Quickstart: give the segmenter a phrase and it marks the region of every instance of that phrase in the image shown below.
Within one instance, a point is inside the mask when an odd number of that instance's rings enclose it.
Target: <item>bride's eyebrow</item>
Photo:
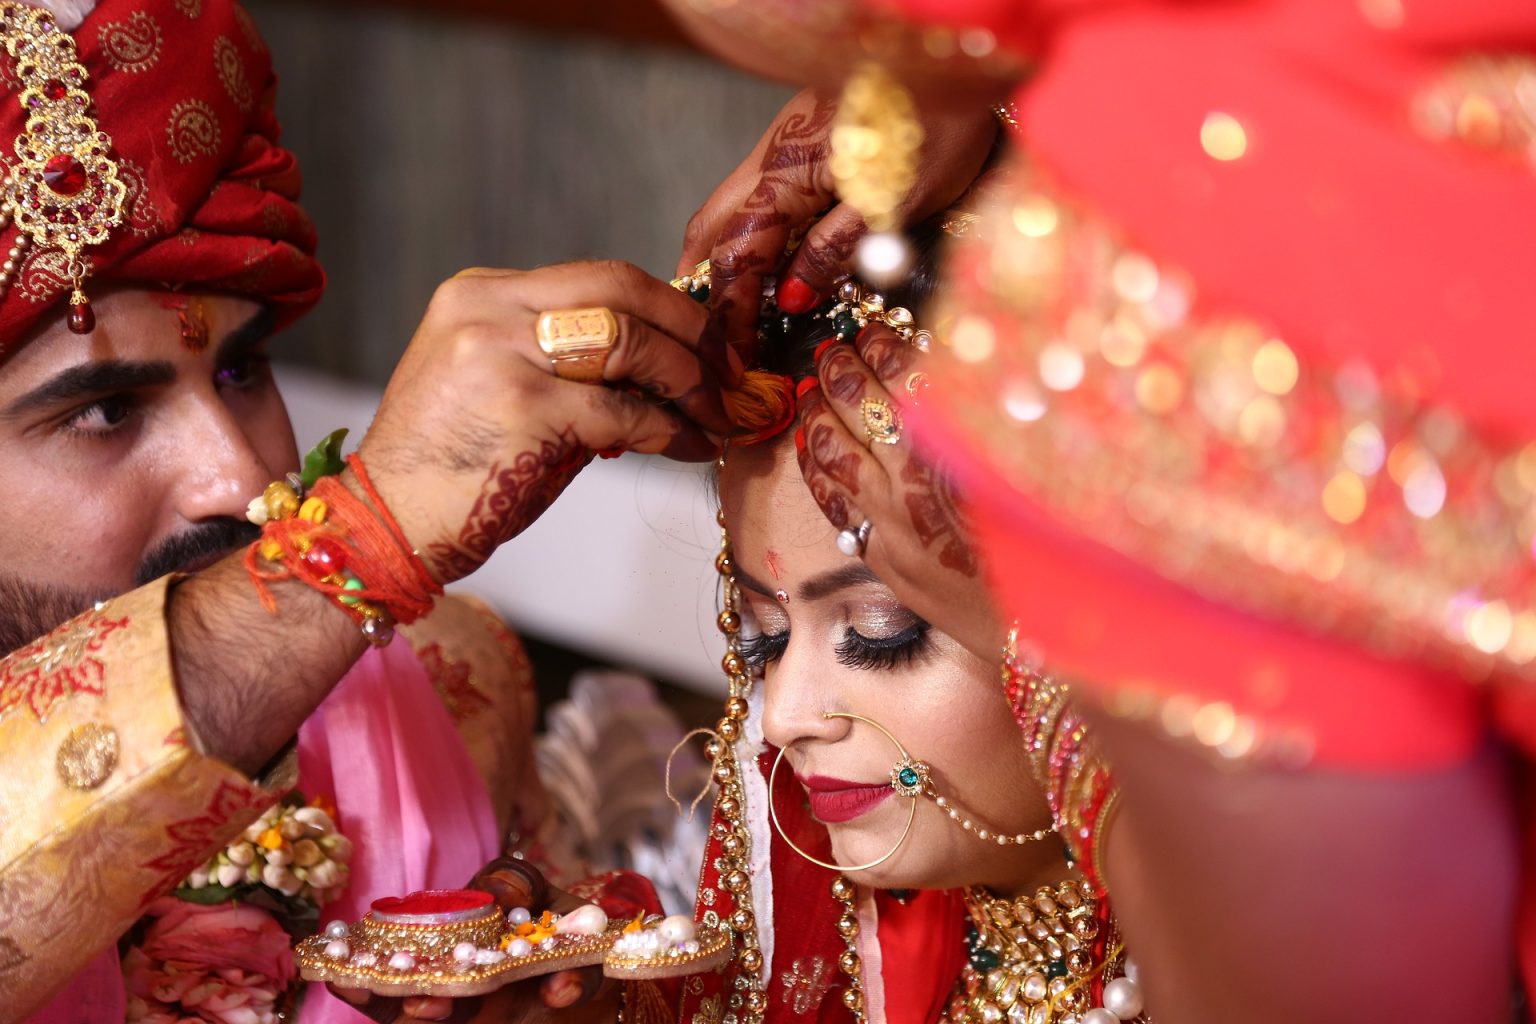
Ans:
[[[845,589],[856,586],[880,582],[877,576],[863,562],[857,562],[817,576],[800,585],[797,592],[800,599],[807,601],[817,601]]]
[[[851,587],[880,582],[878,577],[862,562],[838,568],[811,578],[796,589],[798,598],[805,601],[816,601]],[[772,596],[777,588],[772,588],[738,567],[735,574],[739,586],[763,596]]]

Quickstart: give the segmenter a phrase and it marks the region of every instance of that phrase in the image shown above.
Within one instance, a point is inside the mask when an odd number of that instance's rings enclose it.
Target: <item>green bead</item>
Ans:
[[[972,966],[979,971],[989,971],[998,965],[999,959],[997,954],[987,949],[982,949],[974,952],[970,958]]]
[[[350,592],[362,592],[365,588],[364,583],[359,578],[349,576],[343,585],[344,590]],[[344,604],[350,606],[355,606],[360,602],[361,598],[357,596],[349,596],[345,594],[338,599]]]
[[[917,771],[911,767],[904,767],[898,774],[898,780],[903,787],[909,789],[917,786],[920,780]]]
[[[839,341],[849,341],[858,333],[859,325],[855,317],[850,313],[845,312],[837,316],[833,321],[834,331]]]
[[[706,284],[695,285],[688,290],[689,297],[700,303],[707,302],[710,292],[710,286]]]
[[[1067,976],[1068,970],[1067,966],[1063,960],[1053,960],[1046,967],[1046,976],[1051,979],[1060,978]]]

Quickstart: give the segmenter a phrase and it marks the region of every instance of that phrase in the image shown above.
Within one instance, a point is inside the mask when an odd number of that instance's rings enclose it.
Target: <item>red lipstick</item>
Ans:
[[[894,794],[889,782],[869,784],[822,776],[805,776],[798,779],[806,790],[812,815],[823,824],[837,824],[851,821],[865,814]]]

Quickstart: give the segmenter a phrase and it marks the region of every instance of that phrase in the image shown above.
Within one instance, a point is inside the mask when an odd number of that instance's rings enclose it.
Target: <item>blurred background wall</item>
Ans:
[[[294,329],[281,351],[306,365],[382,386],[436,284],[467,265],[527,267],[586,257],[621,257],[670,278],[687,218],[749,150],[789,92],[731,70],[689,48],[658,9],[643,0],[439,0],[378,6],[327,0],[249,0],[247,5],[268,39],[280,76],[279,105],[287,142],[305,165],[305,202],[318,225],[331,288],[317,311]]]
[[[274,351],[301,442],[346,423],[359,435],[438,282],[472,264],[525,267],[585,257],[620,257],[667,278],[673,272],[686,220],[721,179],[745,156],[789,92],[728,69],[690,48],[649,0],[405,0],[383,5],[323,0],[246,0],[271,47],[280,78],[279,107],[288,143],[305,166],[305,203],[318,225],[331,288],[317,310],[275,343]],[[495,604],[531,641],[546,697],[558,696],[572,672],[588,664],[619,664],[703,693],[719,693],[721,641],[713,626],[716,579],[711,564],[720,539],[701,470],[631,455],[591,466],[533,530],[507,546],[466,586]]]

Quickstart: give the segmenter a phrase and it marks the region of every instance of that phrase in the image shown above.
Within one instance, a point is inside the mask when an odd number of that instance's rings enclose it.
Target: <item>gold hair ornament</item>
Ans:
[[[79,60],[74,38],[60,29],[52,13],[21,3],[0,3],[0,34],[21,88],[19,99],[28,121],[13,145],[17,159],[0,188],[0,228],[13,222],[18,234],[0,271],[0,297],[7,291],[27,248],[60,253],[71,285],[69,328],[82,335],[94,329],[95,319],[83,286],[89,271],[82,254],[87,247],[107,242],[112,229],[123,223],[127,189],[119,177],[117,163],[109,156],[113,142],[88,113],[90,98],[83,88],[89,75]]]
[[[880,286],[889,286],[905,278],[913,263],[912,249],[900,233],[900,207],[916,181],[924,133],[912,95],[886,67],[872,59],[859,64],[847,78],[833,119],[828,166],[840,199],[861,214],[871,232],[860,240],[856,256],[862,277]]]
[[[911,309],[901,306],[887,307],[884,295],[851,278],[840,283],[833,301],[827,308],[815,315],[831,321],[839,340],[850,341],[862,329],[872,323],[884,325],[923,352],[929,351],[933,336],[928,330],[918,327]],[[703,260],[691,272],[670,282],[673,287],[701,301],[707,300],[711,283],[711,265],[709,260]],[[768,315],[778,310],[774,303],[774,290],[771,283],[764,287],[764,314],[760,333],[767,322],[778,318]]]

